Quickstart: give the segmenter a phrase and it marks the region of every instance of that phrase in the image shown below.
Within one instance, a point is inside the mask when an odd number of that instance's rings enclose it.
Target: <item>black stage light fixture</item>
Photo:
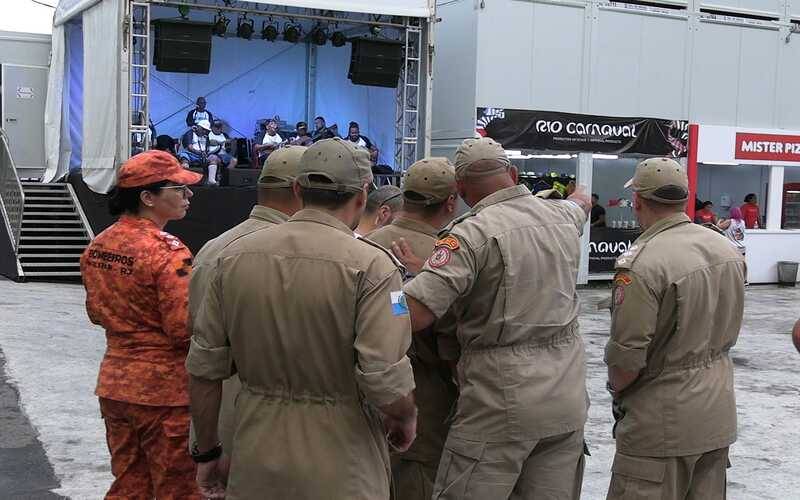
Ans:
[[[296,43],[300,40],[301,31],[300,27],[301,26],[287,23],[284,29],[283,36],[284,40],[290,43]]]
[[[341,31],[337,31],[332,34],[331,38],[331,42],[334,47],[342,47],[346,44],[347,40],[346,36]]]
[[[221,11],[216,17],[215,15],[214,23],[212,27],[212,33],[217,36],[224,37],[227,31],[228,26],[230,21]]]
[[[278,29],[275,25],[271,23],[267,24],[267,21],[262,21],[262,28],[261,33],[262,39],[273,42],[278,38],[279,33]]]
[[[249,40],[251,39],[254,32],[254,19],[247,19],[246,15],[239,17],[237,25],[237,36],[244,39]]]
[[[327,32],[320,26],[316,26],[311,32],[309,36],[313,43],[319,46],[324,46],[327,42]]]
[[[378,36],[381,32],[382,30],[381,26],[375,25],[371,25],[369,28],[370,33],[374,36]]]

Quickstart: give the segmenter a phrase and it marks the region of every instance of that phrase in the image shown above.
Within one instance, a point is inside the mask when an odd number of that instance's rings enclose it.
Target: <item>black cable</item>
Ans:
[[[48,4],[39,0],[30,0],[31,2],[54,9],[56,8],[56,6]]]

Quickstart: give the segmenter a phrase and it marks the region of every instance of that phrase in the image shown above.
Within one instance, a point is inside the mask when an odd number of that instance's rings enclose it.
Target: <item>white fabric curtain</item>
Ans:
[[[84,54],[83,91],[85,98],[83,104],[83,134],[82,161],[83,179],[94,192],[107,193],[115,183],[116,177],[118,126],[120,120],[119,83],[120,67],[119,35],[121,31],[120,2],[113,0],[101,2],[83,13]]]
[[[54,15],[54,26],[58,26],[64,24],[72,18],[80,14],[85,10],[104,0],[60,0],[56,8]],[[106,4],[111,1],[118,3],[122,0],[105,0]]]
[[[53,28],[50,67],[48,75],[48,84],[45,108],[45,132],[44,141],[46,161],[46,169],[43,181],[50,182],[67,172],[68,168],[69,155],[64,155],[67,161],[61,161],[62,118],[64,103],[64,83],[65,61],[66,33],[64,25],[60,25]]]

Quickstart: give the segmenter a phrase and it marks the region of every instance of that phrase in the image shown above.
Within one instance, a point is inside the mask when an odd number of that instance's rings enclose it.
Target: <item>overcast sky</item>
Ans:
[[[36,3],[30,0],[0,0],[0,4],[2,4],[2,14],[0,14],[0,31],[14,31],[19,32],[42,33],[50,34],[52,30],[52,18],[54,9]],[[56,5],[59,0],[39,0],[43,3],[52,5]]]

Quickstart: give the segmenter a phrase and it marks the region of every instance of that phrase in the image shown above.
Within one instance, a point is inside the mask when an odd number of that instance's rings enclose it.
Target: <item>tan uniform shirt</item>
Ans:
[[[286,223],[242,237],[222,251],[195,320],[187,367],[193,375],[213,380],[230,376],[232,356],[243,386],[236,402],[236,423],[228,498],[361,499],[389,498],[388,450],[383,430],[372,406],[384,406],[410,393],[414,387],[412,369],[406,354],[410,344],[410,319],[401,296],[401,273],[385,250],[353,237],[350,229],[329,214],[313,210],[301,210]]]
[[[575,203],[534,198],[525,186],[514,186],[499,191],[481,200],[468,214],[452,223],[445,231],[448,245],[438,246],[419,275],[405,285],[405,293],[427,306],[439,318],[453,305],[458,322],[458,338],[462,351],[458,366],[460,392],[457,412],[450,435],[467,439],[493,442],[537,439],[581,429],[586,419],[588,400],[585,385],[585,354],[577,323],[579,305],[575,287],[580,254],[579,238],[587,216]]]
[[[448,366],[439,353],[438,336],[443,335],[453,338],[455,334],[455,319],[451,316],[440,321],[432,328],[413,335],[411,348],[409,352],[416,386],[415,395],[418,408],[417,437],[409,450],[402,454],[402,458],[429,463],[435,468],[440,458],[449,427],[447,420],[454,406],[457,395],[457,391]],[[371,232],[366,238],[387,248],[391,247],[392,242],[404,238],[418,257],[428,257],[433,250],[439,230],[423,222],[403,217],[399,217],[390,224]]]
[[[736,409],[733,388],[733,366],[728,352],[737,340],[742,320],[745,271],[743,259],[723,236],[695,224],[684,214],[676,214],[649,227],[616,263],[617,273],[613,295],[611,337],[606,348],[606,364],[633,372],[641,372],[640,377],[619,395],[617,403],[623,414],[615,426],[617,450],[625,454],[655,457],[694,455],[726,447],[736,440]]]
[[[194,318],[204,297],[209,282],[212,278],[216,260],[219,256],[220,252],[237,239],[258,230],[274,226],[287,221],[289,217],[284,212],[260,205],[256,205],[252,210],[248,219],[206,243],[195,257],[192,277],[189,287],[189,319]],[[234,427],[233,417],[235,400],[241,388],[239,377],[235,374],[223,382],[223,397],[220,410],[219,427],[219,437],[225,448],[226,452],[230,453]],[[190,447],[194,439],[194,433],[191,432]]]

